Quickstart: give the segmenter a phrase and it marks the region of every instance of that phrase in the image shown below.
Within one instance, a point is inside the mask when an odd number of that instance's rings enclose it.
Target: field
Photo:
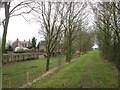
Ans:
[[[34,60],[19,62],[15,64],[11,64],[5,65],[3,67],[3,71],[2,69],[3,73],[2,72],[3,76],[3,88],[16,88],[21,86],[27,83],[28,81],[28,77],[29,79],[29,81],[34,80],[36,78],[37,78],[44,73],[45,73],[46,61],[46,59],[42,59],[40,60]],[[50,66],[50,70],[51,69],[61,64],[65,63],[65,59],[64,56],[62,56],[58,58],[57,57],[53,58],[51,58]]]
[[[99,51],[91,51],[79,58],[75,59],[76,60],[72,63],[68,64],[63,67],[62,67],[54,73],[33,84],[27,87],[28,88],[117,88],[118,86],[118,74],[117,69],[113,67],[114,66],[105,60],[101,59],[99,55]]]

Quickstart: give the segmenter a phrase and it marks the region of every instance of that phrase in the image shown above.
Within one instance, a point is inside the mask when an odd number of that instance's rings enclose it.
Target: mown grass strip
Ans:
[[[30,88],[82,88],[80,87],[85,88],[117,88],[118,86],[118,73],[117,71],[112,69],[112,65],[110,63],[106,62],[100,58],[99,53],[99,51],[95,51],[97,50],[89,52],[87,54],[82,56],[82,57],[76,59],[75,62],[70,64],[66,65],[57,71],[55,73],[48,76],[33,84],[27,87]]]

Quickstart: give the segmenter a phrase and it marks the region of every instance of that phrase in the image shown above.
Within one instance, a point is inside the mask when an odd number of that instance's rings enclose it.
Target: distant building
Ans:
[[[27,41],[23,40],[25,41],[20,41],[17,39],[14,43],[13,41],[12,47],[14,51],[16,47],[26,47],[26,48],[30,46],[31,46],[31,45],[30,41]]]
[[[98,45],[95,44],[92,48],[94,50],[98,50],[99,49]]]
[[[39,51],[44,52],[46,51],[46,42],[45,41],[41,41],[39,44]],[[53,52],[62,52],[62,45],[59,45],[59,46],[55,48]]]
[[[42,52],[46,51],[46,50],[45,46],[46,48],[45,41],[41,41],[39,45],[39,51],[44,51]]]

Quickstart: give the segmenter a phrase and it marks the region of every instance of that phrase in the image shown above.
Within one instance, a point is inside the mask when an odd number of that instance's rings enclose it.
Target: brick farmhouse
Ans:
[[[30,46],[31,46],[31,45],[30,41],[27,41],[23,40],[25,41],[20,41],[17,39],[14,43],[13,41],[12,47],[14,51],[16,47],[26,47],[26,48]]]

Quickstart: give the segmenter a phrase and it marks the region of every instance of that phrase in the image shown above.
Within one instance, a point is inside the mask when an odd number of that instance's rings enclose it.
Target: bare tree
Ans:
[[[6,39],[8,27],[10,17],[15,16],[22,15],[24,18],[23,14],[27,14],[31,12],[33,10],[31,9],[28,11],[24,11],[26,12],[22,11],[19,13],[15,13],[18,11],[24,8],[28,8],[28,5],[32,2],[30,1],[20,1],[17,5],[13,6],[11,6],[11,3],[14,1],[10,1],[8,2],[2,2],[3,8],[4,6],[5,14],[5,20],[4,18],[2,22],[3,24],[3,30],[4,28],[2,39],[2,49],[4,52],[6,41]]]
[[[50,58],[53,52],[60,41],[61,39],[62,26],[64,18],[62,15],[62,12],[64,8],[64,4],[63,6],[61,3],[45,2],[37,2],[36,5],[37,5],[36,9],[33,10],[38,14],[33,15],[36,17],[36,18],[39,23],[40,21],[41,27],[42,25],[41,29],[42,29],[41,31],[43,34],[45,38],[46,50],[47,57],[46,66],[46,71],[50,70],[49,69]]]
[[[119,64],[118,66],[119,60],[120,59],[119,57],[120,51],[119,53],[120,45],[120,38],[119,25],[118,21],[119,17],[118,19],[119,14],[118,16],[119,11],[118,4],[117,2],[100,2],[102,3],[98,3],[97,8],[93,10],[95,12],[96,16],[96,29],[98,30],[97,33],[98,42],[101,50],[102,50],[102,53],[105,59],[109,60],[115,63],[118,68]]]
[[[32,2],[30,1],[24,1],[17,4],[18,5],[11,6],[11,4],[13,1],[13,0],[10,2],[6,2],[8,1],[4,2],[0,1],[0,8],[4,8],[5,12],[4,10],[5,13],[4,17],[5,15],[5,19],[3,19],[2,24],[0,22],[0,25],[3,25],[3,33],[2,40],[0,38],[0,53],[1,51],[0,56],[0,61],[1,59],[0,64],[0,75],[1,73],[0,78],[0,88],[2,88],[2,72],[1,74],[2,70],[1,71],[2,63],[2,52],[4,51],[6,44],[6,39],[8,27],[10,17],[15,16],[26,14],[30,13],[31,11],[31,10],[24,12],[23,11],[19,13],[14,13],[16,12],[20,10],[21,10],[21,9],[26,7],[27,9],[27,6]],[[2,45],[1,46],[1,41],[2,41]],[[1,17],[0,17],[1,19],[3,18]]]
[[[64,27],[64,40],[65,50],[66,58],[66,62],[70,62],[72,58],[72,50],[73,42],[77,34],[77,32],[79,25],[78,27],[78,22],[80,22],[80,19],[83,14],[84,16],[83,11],[86,6],[86,3],[78,3],[70,2],[66,4],[67,6],[66,5],[67,9],[67,13],[68,12],[65,20]]]
[[[74,42],[75,49],[80,52],[78,53],[80,57],[81,54],[83,54],[92,49],[93,43],[94,38],[93,40],[94,33],[93,35],[92,31],[87,32],[89,31],[87,31],[83,28],[81,28],[78,32],[76,38]]]

